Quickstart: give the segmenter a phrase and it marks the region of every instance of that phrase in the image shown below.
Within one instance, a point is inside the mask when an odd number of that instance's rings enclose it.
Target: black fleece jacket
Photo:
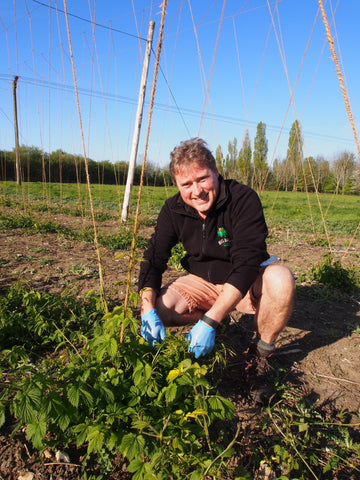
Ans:
[[[258,196],[254,190],[233,180],[225,180],[219,175],[219,194],[213,206],[204,221],[193,208],[184,203],[179,193],[167,200],[160,211],[154,233],[146,250],[140,267],[139,284],[139,290],[149,286],[159,293],[162,280],[162,275],[167,266],[172,247],[179,242],[183,244],[186,254],[182,260],[183,267],[189,272],[216,284],[230,283],[238,289],[244,296],[258,275],[260,264],[269,257],[266,248],[266,239],[268,232],[260,200]]]

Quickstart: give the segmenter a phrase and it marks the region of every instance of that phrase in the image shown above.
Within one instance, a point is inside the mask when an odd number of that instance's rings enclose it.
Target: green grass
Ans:
[[[328,232],[332,236],[351,236],[355,232],[360,220],[360,196],[350,196],[326,194],[321,194],[317,196],[313,193],[309,194],[296,192],[263,192],[261,197],[267,222],[270,227],[276,226],[280,228],[289,228],[296,231],[320,234],[325,233],[324,221]]]
[[[326,230],[330,236],[352,236],[356,230],[360,220],[360,196],[321,194],[317,197],[314,193],[309,194],[296,192],[267,192],[261,193],[261,199],[269,229],[288,230],[319,235],[324,235]],[[0,205],[9,206],[20,210],[33,211],[47,211],[52,214],[61,213],[77,216],[90,216],[90,208],[87,185],[83,184],[57,184],[45,185],[39,182],[25,183],[20,187],[14,182],[0,182]],[[91,189],[97,222],[105,221],[112,218],[116,219],[120,217],[121,209],[125,187],[112,185],[92,185]],[[145,187],[142,192],[141,205],[141,223],[151,226],[165,200],[177,192],[177,187]],[[129,220],[134,214],[136,209],[139,187],[134,186],[132,192]]]

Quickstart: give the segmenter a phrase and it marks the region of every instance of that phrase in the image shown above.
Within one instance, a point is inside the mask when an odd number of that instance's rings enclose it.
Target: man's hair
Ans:
[[[178,174],[182,167],[188,167],[196,164],[202,167],[210,168],[213,172],[217,171],[216,161],[210,150],[209,150],[205,141],[199,138],[193,138],[189,140],[181,142],[179,146],[175,147],[170,154],[170,174],[175,182],[175,175]]]

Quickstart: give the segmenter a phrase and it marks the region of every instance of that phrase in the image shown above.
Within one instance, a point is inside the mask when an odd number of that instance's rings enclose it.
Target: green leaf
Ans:
[[[4,425],[5,421],[5,406],[1,401],[0,403],[0,428]]]
[[[138,419],[136,419],[132,422],[132,426],[134,429],[138,429],[141,430],[145,428],[151,424],[149,421],[142,420]]]
[[[82,423],[83,424],[79,424],[74,428],[74,432],[76,435],[76,443],[78,447],[79,447],[85,443],[86,441],[88,431],[89,427],[86,424]]]
[[[215,416],[221,419],[229,418],[228,419],[232,418],[234,414],[235,408],[234,404],[230,401],[220,396],[212,396],[207,399],[207,402],[211,410],[211,413],[215,414]]]
[[[114,392],[106,386],[102,384],[101,388],[101,392],[103,395],[105,399],[108,404],[113,404],[115,399]]]
[[[95,452],[99,452],[102,450],[104,441],[104,433],[102,430],[101,426],[97,426],[95,427],[90,427],[88,430],[87,441],[88,439],[88,453]]]
[[[299,432],[303,432],[308,430],[309,426],[307,423],[301,422],[298,424],[298,428]]]
[[[165,390],[165,395],[166,403],[169,404],[173,402],[176,397],[177,392],[177,388],[176,384],[171,383]]]
[[[116,356],[118,349],[118,343],[115,338],[108,334],[104,334],[99,336],[94,340],[93,344],[96,348],[94,352],[98,361],[101,362],[103,358],[106,354],[113,358]]]
[[[126,470],[132,473],[145,471],[144,464],[141,460],[136,458],[137,459],[133,459],[129,464]]]
[[[70,423],[70,416],[67,414],[63,414],[65,415],[60,415],[57,420],[59,426],[62,431],[65,431],[69,425]]]
[[[130,460],[136,457],[139,457],[143,452],[145,445],[145,438],[141,435],[137,435],[133,433],[129,433],[123,437],[120,447],[121,453],[125,456]]]
[[[88,407],[92,407],[94,402],[94,398],[92,394],[88,389],[84,387],[80,387],[79,389],[81,396],[84,401],[84,402]]]
[[[202,473],[200,472],[195,471],[191,473],[190,480],[200,480],[202,477]]]
[[[145,365],[144,374],[144,378],[147,382],[150,378],[152,373],[152,368],[150,364],[146,363]]]
[[[41,405],[42,392],[38,387],[32,386],[25,392],[18,392],[16,395],[16,400],[18,401],[16,405],[16,413],[21,419],[25,423],[32,423],[36,418]]]
[[[41,421],[33,423],[29,423],[26,428],[26,432],[27,436],[32,442],[35,448],[40,449],[42,448],[43,444],[43,439],[45,438],[46,432],[46,427],[47,425],[45,421]]]
[[[79,404],[80,393],[78,388],[76,388],[78,387],[74,385],[72,386],[71,386],[67,393],[68,398],[70,402],[73,406],[77,408]]]

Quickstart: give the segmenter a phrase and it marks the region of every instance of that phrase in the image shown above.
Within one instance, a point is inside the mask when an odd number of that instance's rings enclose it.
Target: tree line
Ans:
[[[258,190],[273,190],[278,189],[283,191],[336,192],[334,193],[360,194],[360,166],[353,153],[346,151],[338,153],[331,162],[320,156],[303,158],[303,137],[300,122],[296,119],[292,125],[289,135],[287,154],[285,159],[276,158],[270,167],[268,163],[268,142],[266,136],[266,124],[262,122],[258,123],[255,137],[252,148],[249,132],[246,130],[241,147],[238,149],[237,138],[228,142],[228,152],[224,156],[220,144],[216,149],[216,160],[219,171],[227,178],[233,178]]]
[[[86,183],[86,177],[85,162],[82,156],[67,153],[60,149],[50,153],[43,152],[38,148],[34,146],[29,147],[21,145],[20,149],[21,177],[22,181],[29,182],[75,183]],[[122,161],[113,163],[106,160],[98,162],[91,159],[87,159],[90,182],[97,184],[110,184],[125,185],[127,180],[128,166],[128,162]],[[144,174],[144,183],[148,185],[162,186],[171,184],[171,177],[167,171],[154,166],[151,162],[147,162]],[[15,164],[16,158],[15,150],[11,151],[0,150],[0,178],[3,180],[15,180],[16,174],[16,168]],[[134,175],[134,185],[140,185],[141,167],[136,165]]]
[[[303,158],[303,137],[300,122],[295,119],[289,133],[288,147],[285,159],[275,158],[270,167],[268,160],[268,141],[266,137],[266,124],[262,122],[258,123],[253,146],[247,129],[240,148],[236,138],[228,142],[227,151],[224,155],[220,144],[216,150],[215,156],[219,172],[226,178],[233,178],[258,190],[309,191],[360,194],[360,166],[353,153],[346,151],[338,153],[331,162],[320,156]],[[20,146],[21,181],[64,183],[86,183],[85,165],[83,157],[67,153],[60,149],[50,153],[45,153],[36,147]],[[128,163],[124,161],[112,163],[106,160],[98,162],[88,158],[88,169],[91,183],[125,185],[127,179]],[[154,166],[151,162],[147,162],[144,174],[144,181],[146,185],[162,186],[171,184],[172,182],[168,169]],[[11,151],[0,150],[0,175],[2,180],[14,180],[16,176],[15,166],[16,160],[15,150]],[[135,166],[133,185],[140,185],[141,166]]]

